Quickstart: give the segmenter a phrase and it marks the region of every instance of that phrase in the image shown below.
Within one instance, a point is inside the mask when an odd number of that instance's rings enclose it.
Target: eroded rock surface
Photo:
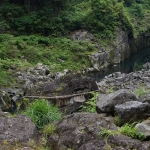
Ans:
[[[121,90],[114,92],[116,93],[104,94],[99,94],[98,98],[97,99],[96,109],[98,113],[105,113],[114,114],[114,111],[115,105],[124,103],[124,102],[137,100],[136,96],[128,90],[126,89],[121,89]]]
[[[29,141],[29,139],[35,138],[38,134],[36,126],[34,125],[30,118],[24,115],[18,115],[15,117],[9,117],[5,116],[5,113],[1,112],[0,113],[0,121],[1,119],[0,126],[0,141],[2,142],[3,140],[12,141],[12,142],[17,140],[17,141],[21,142],[25,142]]]
[[[136,101],[129,101],[131,102],[126,102],[122,104],[119,104],[115,106],[115,111],[117,115],[118,115],[121,120],[122,123],[126,123],[130,122],[130,123],[134,122],[138,122],[142,120],[147,119],[149,116],[150,118],[150,104],[146,103],[144,103]]]
[[[53,150],[66,150],[70,149],[77,150],[105,150],[109,148],[109,149],[114,150],[126,150],[130,149],[143,150],[149,150],[150,146],[150,142],[142,142],[138,140],[119,134],[119,135],[108,136],[108,138],[107,139],[102,136],[99,136],[99,134],[104,128],[107,130],[119,130],[119,127],[116,126],[112,117],[107,117],[106,114],[86,113],[74,113],[63,118],[60,122],[56,124],[57,127],[55,133],[49,136],[48,141],[49,145],[52,146]]]

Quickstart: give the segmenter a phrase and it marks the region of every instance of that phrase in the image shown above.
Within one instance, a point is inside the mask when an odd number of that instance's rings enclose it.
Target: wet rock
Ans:
[[[137,100],[136,96],[128,90],[124,89],[121,89],[121,90],[114,92],[116,93],[104,94],[100,94],[98,97],[96,107],[97,113],[107,113],[114,114],[114,109],[115,105],[124,103],[125,102],[130,101]]]
[[[144,103],[136,101],[128,101],[130,102],[126,102],[122,104],[120,104],[115,106],[115,111],[117,115],[121,120],[121,121],[123,124],[126,123],[131,122],[129,123],[136,122],[146,119],[150,116],[150,104],[146,103]]]
[[[146,139],[150,139],[150,120],[145,120],[142,122],[135,125],[137,126],[135,126],[138,130],[138,132],[141,132],[145,134],[146,135]]]

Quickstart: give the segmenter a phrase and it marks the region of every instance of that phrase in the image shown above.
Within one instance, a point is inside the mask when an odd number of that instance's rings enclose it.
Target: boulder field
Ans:
[[[74,96],[73,98],[69,98],[68,103],[62,106],[59,106],[61,110],[66,112],[66,113],[60,122],[55,123],[56,130],[50,135],[47,136],[47,145],[53,150],[125,150],[150,150],[150,97],[150,64],[146,63],[141,71],[132,72],[128,74],[117,72],[104,77],[100,82],[96,82],[90,78],[78,75],[74,75],[70,73],[61,77],[55,77],[50,74],[49,70],[45,67],[47,71],[43,70],[44,66],[38,65],[38,71],[35,68],[23,73],[15,73],[18,77],[18,83],[22,83],[23,88],[7,89],[1,89],[1,110],[4,106],[4,103],[8,101],[7,97],[11,98],[15,101],[20,101],[16,98],[20,93],[20,97],[24,98],[26,96],[55,96],[56,94],[60,96],[77,94],[82,95],[82,99],[80,96]],[[27,143],[32,139],[39,140],[39,132],[29,118],[23,115],[17,115],[14,117],[9,117],[8,113],[1,112],[0,115],[1,120],[0,127],[0,141],[2,146],[6,149],[8,146],[18,144],[22,147],[29,146],[28,149],[32,148]],[[89,93],[83,97],[82,93],[97,91],[98,95],[96,99],[96,113],[83,112],[79,112],[81,105],[85,105],[85,102],[93,96]],[[134,124],[138,133],[139,132],[145,134],[145,138],[144,140],[134,137],[130,137],[118,131],[126,124]],[[104,130],[113,133],[106,136],[101,134]],[[118,117],[119,125],[116,119]],[[9,142],[6,145],[5,141]],[[40,76],[40,79],[36,78]],[[33,98],[29,99],[33,101]],[[34,73],[38,72],[38,74]],[[28,84],[28,86],[24,86]]]

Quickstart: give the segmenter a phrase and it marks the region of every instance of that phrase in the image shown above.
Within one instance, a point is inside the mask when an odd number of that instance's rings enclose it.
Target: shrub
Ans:
[[[104,128],[105,129],[101,129],[103,130],[99,133],[99,136],[104,136],[106,139],[110,137],[109,136],[119,135],[121,133],[119,131],[115,130],[108,130]]]
[[[133,127],[135,126],[135,123],[130,124],[126,123],[125,125],[120,128],[120,132],[125,135],[136,139],[143,140],[146,138],[145,134],[141,133],[143,132],[139,132],[138,133],[137,128]]]
[[[93,97],[86,102],[84,103],[86,104],[81,106],[82,110],[82,111],[94,113],[96,112],[96,105],[97,97],[99,93],[97,92],[93,93],[95,92],[92,92]]]
[[[144,88],[145,87],[141,87],[139,86],[135,91],[134,89],[134,94],[138,97],[146,95],[149,93],[149,90]]]
[[[138,133],[137,128],[133,127],[135,126],[135,123],[130,124],[126,123],[126,124],[122,126],[119,130],[108,130],[104,128],[99,134],[99,136],[104,136],[106,139],[107,141],[107,137],[108,139],[110,135],[111,136],[122,134],[121,133],[132,138],[138,139],[140,140],[144,140],[146,138],[145,134],[141,133],[143,132],[139,132]]]
[[[47,125],[44,127],[43,132],[46,137],[52,134],[55,130],[55,125],[53,124],[49,125]]]
[[[58,107],[55,106],[51,104],[47,101],[43,99],[37,99],[22,113],[30,117],[37,127],[40,129],[42,128],[50,122],[57,121],[61,119],[62,118],[62,114],[59,112]]]
[[[116,115],[114,118],[115,122],[116,125],[120,126],[122,122],[120,118]]]
[[[135,62],[133,67],[133,71],[137,71],[142,69],[143,68],[143,64],[141,63]]]

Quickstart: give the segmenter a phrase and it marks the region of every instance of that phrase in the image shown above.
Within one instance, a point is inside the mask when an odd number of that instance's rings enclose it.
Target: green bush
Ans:
[[[125,135],[136,139],[143,140],[146,138],[145,134],[141,133],[143,132],[139,132],[138,133],[137,128],[133,127],[135,126],[135,123],[129,124],[127,123],[120,128],[120,132]]]
[[[59,112],[58,107],[51,104],[46,100],[42,99],[37,99],[22,113],[30,117],[35,124],[39,129],[43,128],[44,126],[51,122],[57,121],[61,119],[62,118],[62,114]]]
[[[149,89],[145,89],[144,87],[139,86],[138,88],[134,90],[134,94],[138,97],[142,96],[147,95],[150,91]]]
[[[143,64],[138,62],[135,62],[133,67],[133,71],[137,71],[142,69],[143,68]]]
[[[119,130],[108,130],[104,128],[102,130],[99,134],[99,136],[104,136],[106,139],[107,141],[107,137],[108,139],[110,135],[111,136],[122,134],[121,133],[125,135],[135,139],[144,140],[146,138],[145,134],[141,133],[143,132],[139,132],[138,133],[137,128],[133,127],[135,126],[135,123],[130,124],[126,123],[126,124],[122,126]]]
[[[80,111],[88,112],[93,113],[97,112],[96,111],[96,105],[97,97],[99,93],[97,92],[93,93],[95,92],[92,92],[93,97],[86,102],[84,103],[86,104],[81,106],[81,110]]]
[[[136,4],[132,5],[132,7],[130,9],[131,14],[136,16],[139,17],[144,17],[144,12],[142,6],[139,4],[134,3]]]

